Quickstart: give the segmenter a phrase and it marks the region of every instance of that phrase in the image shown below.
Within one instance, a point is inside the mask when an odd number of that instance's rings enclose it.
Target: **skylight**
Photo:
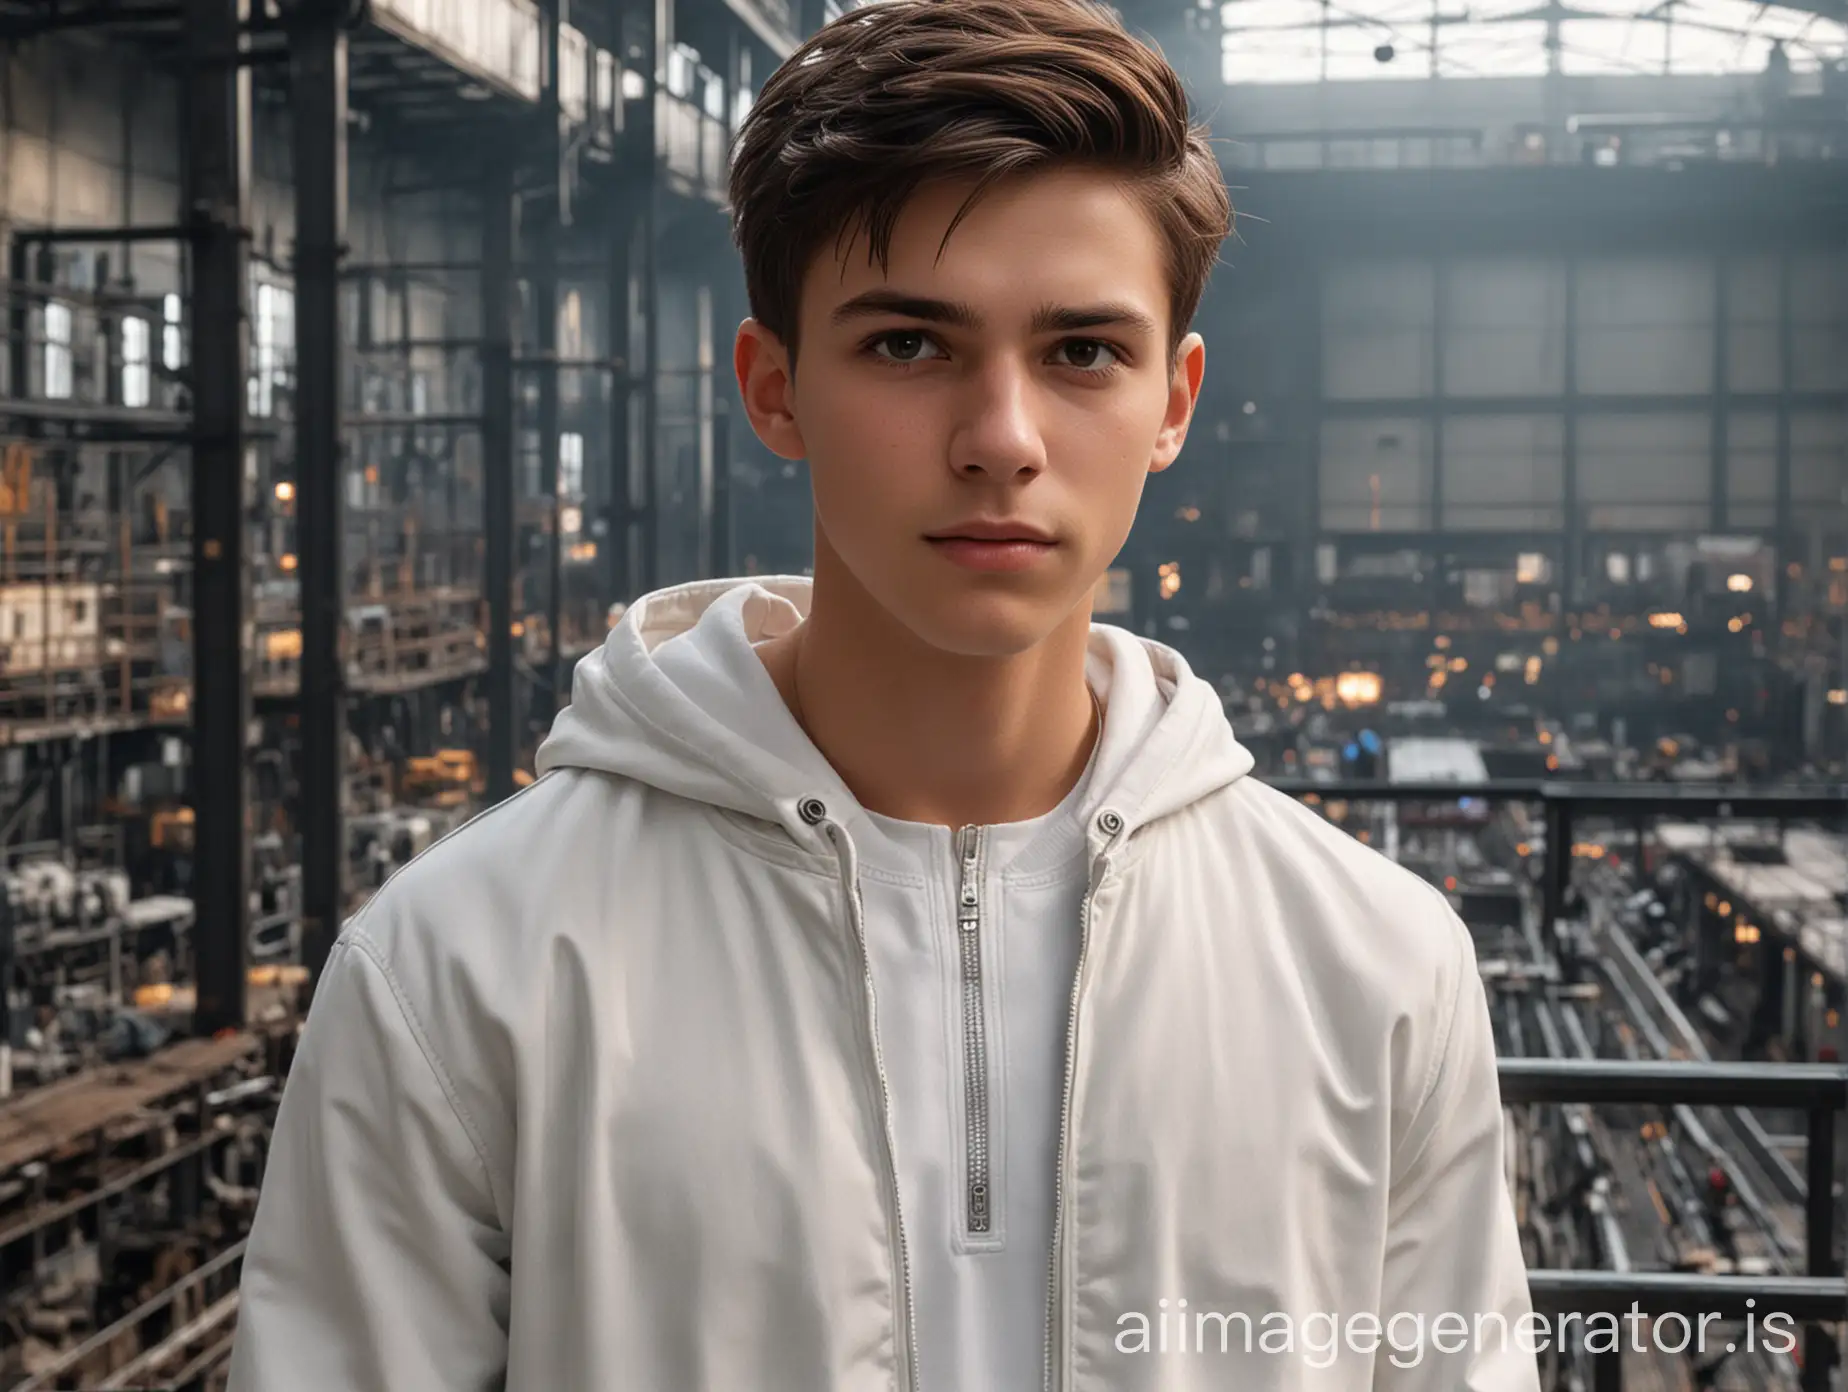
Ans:
[[[1783,44],[1793,72],[1811,71],[1848,58],[1848,26],[1806,11],[1742,0],[1572,0],[1568,5],[1552,0],[1231,0],[1221,8],[1225,32],[1224,77],[1230,83],[1299,83],[1320,81],[1539,76],[1549,71],[1548,29],[1558,29],[1558,70],[1565,74],[1731,75],[1764,72],[1775,41]]]

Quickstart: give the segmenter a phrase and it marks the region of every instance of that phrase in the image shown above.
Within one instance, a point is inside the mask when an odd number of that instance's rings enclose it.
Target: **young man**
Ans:
[[[1467,933],[1434,890],[1257,781],[1213,691],[1172,650],[1090,622],[1090,594],[1129,531],[1145,479],[1180,453],[1205,365],[1191,319],[1229,221],[1224,184],[1172,70],[1103,11],[1060,0],[887,0],[835,22],[772,77],[736,149],[733,206],[753,308],[734,351],[743,401],[761,441],[813,473],[815,577],[694,583],[641,598],[578,674],[533,786],[434,848],[376,895],[336,946],[290,1078],[245,1269],[233,1384],[241,1392],[514,1388],[527,1392],[966,1392],[1321,1389],[1536,1392],[1524,1267],[1505,1183],[1490,1021]]]

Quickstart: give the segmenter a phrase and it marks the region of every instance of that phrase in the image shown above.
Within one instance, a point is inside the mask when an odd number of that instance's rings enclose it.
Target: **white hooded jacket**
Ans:
[[[754,735],[753,696],[683,643],[670,670],[655,659],[663,642],[700,624],[753,643],[786,631],[806,612],[807,580],[776,578],[690,584],[642,599],[576,673],[572,700],[540,752],[540,781],[447,838],[393,878],[343,931],[327,966],[287,1085],[243,1272],[233,1391],[908,1392],[943,1386],[916,1334],[917,1293],[865,932],[861,850],[874,826],[826,764]],[[1467,932],[1438,892],[1254,777],[1213,690],[1172,650],[1096,624],[1089,668],[1108,717],[1076,805],[1088,871],[1070,1004],[1043,1339],[1045,1387],[1060,1392],[1539,1392],[1525,1270],[1504,1175],[1501,1112],[1487,1005]]]

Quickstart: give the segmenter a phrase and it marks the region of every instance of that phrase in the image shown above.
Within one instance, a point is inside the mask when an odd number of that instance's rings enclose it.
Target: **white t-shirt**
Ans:
[[[921,1392],[978,1392],[1037,1388],[1041,1382],[1059,1123],[1070,1000],[1080,945],[1080,914],[1087,878],[1083,829],[1075,815],[1091,772],[1088,768],[1058,808],[1030,821],[971,829],[978,835],[866,813],[872,830],[858,834],[865,929],[892,1105],[899,1190],[911,1265]],[[965,886],[975,889],[974,946],[967,946],[958,903]],[[972,1017],[964,988],[969,966],[979,962],[979,1014]],[[986,1202],[970,1191],[986,1179]]]

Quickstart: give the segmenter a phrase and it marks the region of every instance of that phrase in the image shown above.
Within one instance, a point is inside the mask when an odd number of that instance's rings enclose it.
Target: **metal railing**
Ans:
[[[692,102],[675,97],[663,90],[656,93],[656,122],[659,153],[667,169],[713,197],[723,197],[730,168],[729,136],[723,121],[711,116]]]
[[[534,0],[374,0],[373,15],[386,27],[467,72],[491,82],[530,102],[539,99],[543,77],[540,10]]]
[[[1848,156],[1848,130],[1841,122],[1787,121],[1647,113],[1573,115],[1559,128],[1526,123],[1504,126],[1481,124],[1328,127],[1234,133],[1223,145],[1226,164],[1243,170],[1381,170],[1543,167],[1566,165],[1676,168],[1692,164],[1766,164],[1795,161],[1838,161]]]
[[[1540,1269],[1529,1270],[1529,1287],[1537,1314],[1709,1315],[1728,1319],[1775,1312],[1804,1325],[1801,1375],[1804,1392],[1828,1392],[1837,1345],[1825,1325],[1848,1323],[1848,1284],[1834,1249],[1837,1117],[1848,1108],[1848,1066],[1506,1058],[1497,1062],[1503,1104],[1679,1104],[1789,1108],[1807,1115],[1804,1276],[1786,1277]],[[1595,1392],[1621,1392],[1623,1349],[1592,1352]]]
[[[1523,802],[1541,805],[1545,816],[1544,924],[1552,925],[1561,917],[1570,880],[1574,825],[1589,817],[1638,822],[1658,815],[1696,820],[1714,818],[1842,823],[1848,819],[1848,785],[1776,788],[1745,788],[1721,785],[1536,782],[1523,781],[1396,783],[1350,780],[1323,782],[1293,778],[1265,780],[1272,786],[1293,796],[1362,802],[1441,803],[1465,799],[1487,803]]]

